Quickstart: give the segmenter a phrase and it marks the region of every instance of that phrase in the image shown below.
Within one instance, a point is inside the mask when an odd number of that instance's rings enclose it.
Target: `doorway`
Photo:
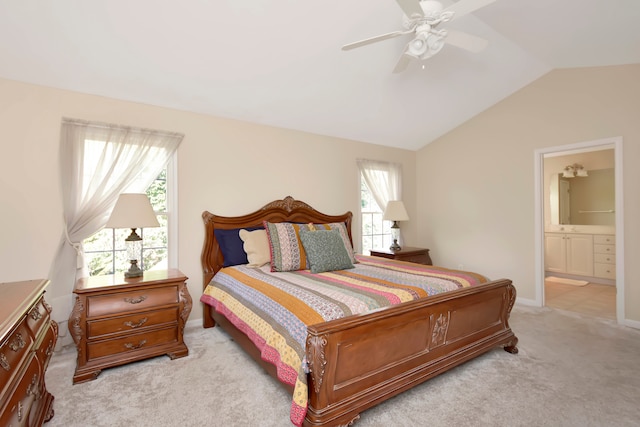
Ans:
[[[624,258],[623,247],[624,233],[623,229],[622,158],[622,137],[604,139],[542,149],[535,151],[536,221],[536,302],[541,306],[548,305],[553,306],[559,294],[564,293],[564,304],[569,304],[573,301],[583,300],[591,303],[592,309],[595,304],[596,298],[614,298],[615,304],[615,315],[609,316],[621,323],[624,318],[624,270],[623,266]],[[584,226],[558,223],[550,226],[550,198],[549,183],[545,181],[545,176],[549,177],[549,170],[545,175],[545,160],[554,157],[558,157],[560,161],[564,161],[564,156],[586,157],[588,153],[604,150],[613,150],[615,205],[615,209],[607,209],[607,213],[583,211],[594,216],[608,216],[610,224],[615,224],[615,262],[611,267],[615,270],[615,282],[598,286],[587,285],[583,289],[575,284],[567,283],[545,289],[545,231],[570,232],[585,229],[590,230],[592,226]],[[560,211],[559,206],[551,207],[551,211]],[[597,295],[601,292],[608,292],[608,296],[604,294]],[[612,293],[611,284],[615,285]]]

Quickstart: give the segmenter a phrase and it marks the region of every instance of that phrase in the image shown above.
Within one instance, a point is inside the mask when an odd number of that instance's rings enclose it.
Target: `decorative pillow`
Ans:
[[[239,232],[240,239],[244,242],[243,247],[247,257],[249,267],[260,267],[270,262],[270,254],[269,241],[267,235],[266,230],[262,229],[251,231],[242,228]]]
[[[231,229],[227,230],[223,229],[215,229],[214,232],[215,236],[223,256],[223,266],[225,267],[242,264],[247,264],[248,262],[247,255],[243,247],[243,242],[239,235],[239,229]],[[250,231],[263,228],[261,227],[246,228]]]
[[[272,223],[264,221],[264,226],[268,237],[270,249],[271,271],[277,272],[303,270],[308,268],[305,250],[300,240],[299,233],[301,229],[308,229],[307,224],[290,223],[286,222],[278,223]]]
[[[300,238],[306,252],[312,273],[320,273],[330,271],[349,269],[354,267],[339,231],[335,229],[319,229],[314,231],[300,230]]]
[[[350,258],[351,262],[354,264],[358,262],[355,256],[355,252],[353,249],[347,230],[345,223],[330,223],[326,224],[313,224],[316,229],[332,229],[338,231]]]

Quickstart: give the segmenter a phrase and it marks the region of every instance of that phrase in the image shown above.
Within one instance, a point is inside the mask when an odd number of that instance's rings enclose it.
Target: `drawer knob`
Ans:
[[[142,346],[146,344],[146,340],[141,340],[138,344],[128,343],[126,343],[124,344],[125,348],[133,350],[141,348]]]
[[[132,304],[138,304],[146,300],[147,298],[147,296],[139,296],[141,297],[133,298],[128,298],[130,297],[124,298],[125,303],[126,302]]]
[[[128,321],[124,322],[124,325],[128,326],[133,329],[137,328],[143,325],[147,322],[148,318],[144,317],[139,322],[135,323]]]
[[[34,374],[31,382],[28,387],[26,391],[27,395],[33,395],[37,401],[40,397],[40,391],[38,385],[38,375]]]
[[[15,352],[16,352],[23,348],[26,344],[26,343],[23,338],[21,333],[18,333],[8,346]]]
[[[10,371],[11,367],[4,353],[0,353],[0,366],[7,371]]]
[[[43,315],[41,314],[37,306],[30,312],[30,317],[35,321],[37,321],[41,319]]]

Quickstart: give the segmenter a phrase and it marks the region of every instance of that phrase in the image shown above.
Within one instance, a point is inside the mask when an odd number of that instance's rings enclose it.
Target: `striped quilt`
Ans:
[[[252,268],[245,265],[223,268],[215,276],[200,298],[202,302],[213,307],[250,338],[260,351],[263,359],[276,366],[279,380],[294,387],[290,417],[294,425],[301,426],[306,415],[308,394],[307,381],[308,368],[305,358],[305,347],[307,326],[356,314],[360,314],[396,304],[486,282],[486,278],[477,274],[374,257],[358,255],[358,261],[352,269],[313,274],[308,270],[288,272],[270,272],[269,264],[260,268]]]

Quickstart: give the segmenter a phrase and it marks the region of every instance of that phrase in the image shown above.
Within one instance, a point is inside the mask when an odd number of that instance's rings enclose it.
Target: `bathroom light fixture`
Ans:
[[[587,177],[588,175],[586,168],[585,170],[582,164],[574,163],[574,164],[566,166],[564,169],[562,177],[566,178],[581,177]]]

